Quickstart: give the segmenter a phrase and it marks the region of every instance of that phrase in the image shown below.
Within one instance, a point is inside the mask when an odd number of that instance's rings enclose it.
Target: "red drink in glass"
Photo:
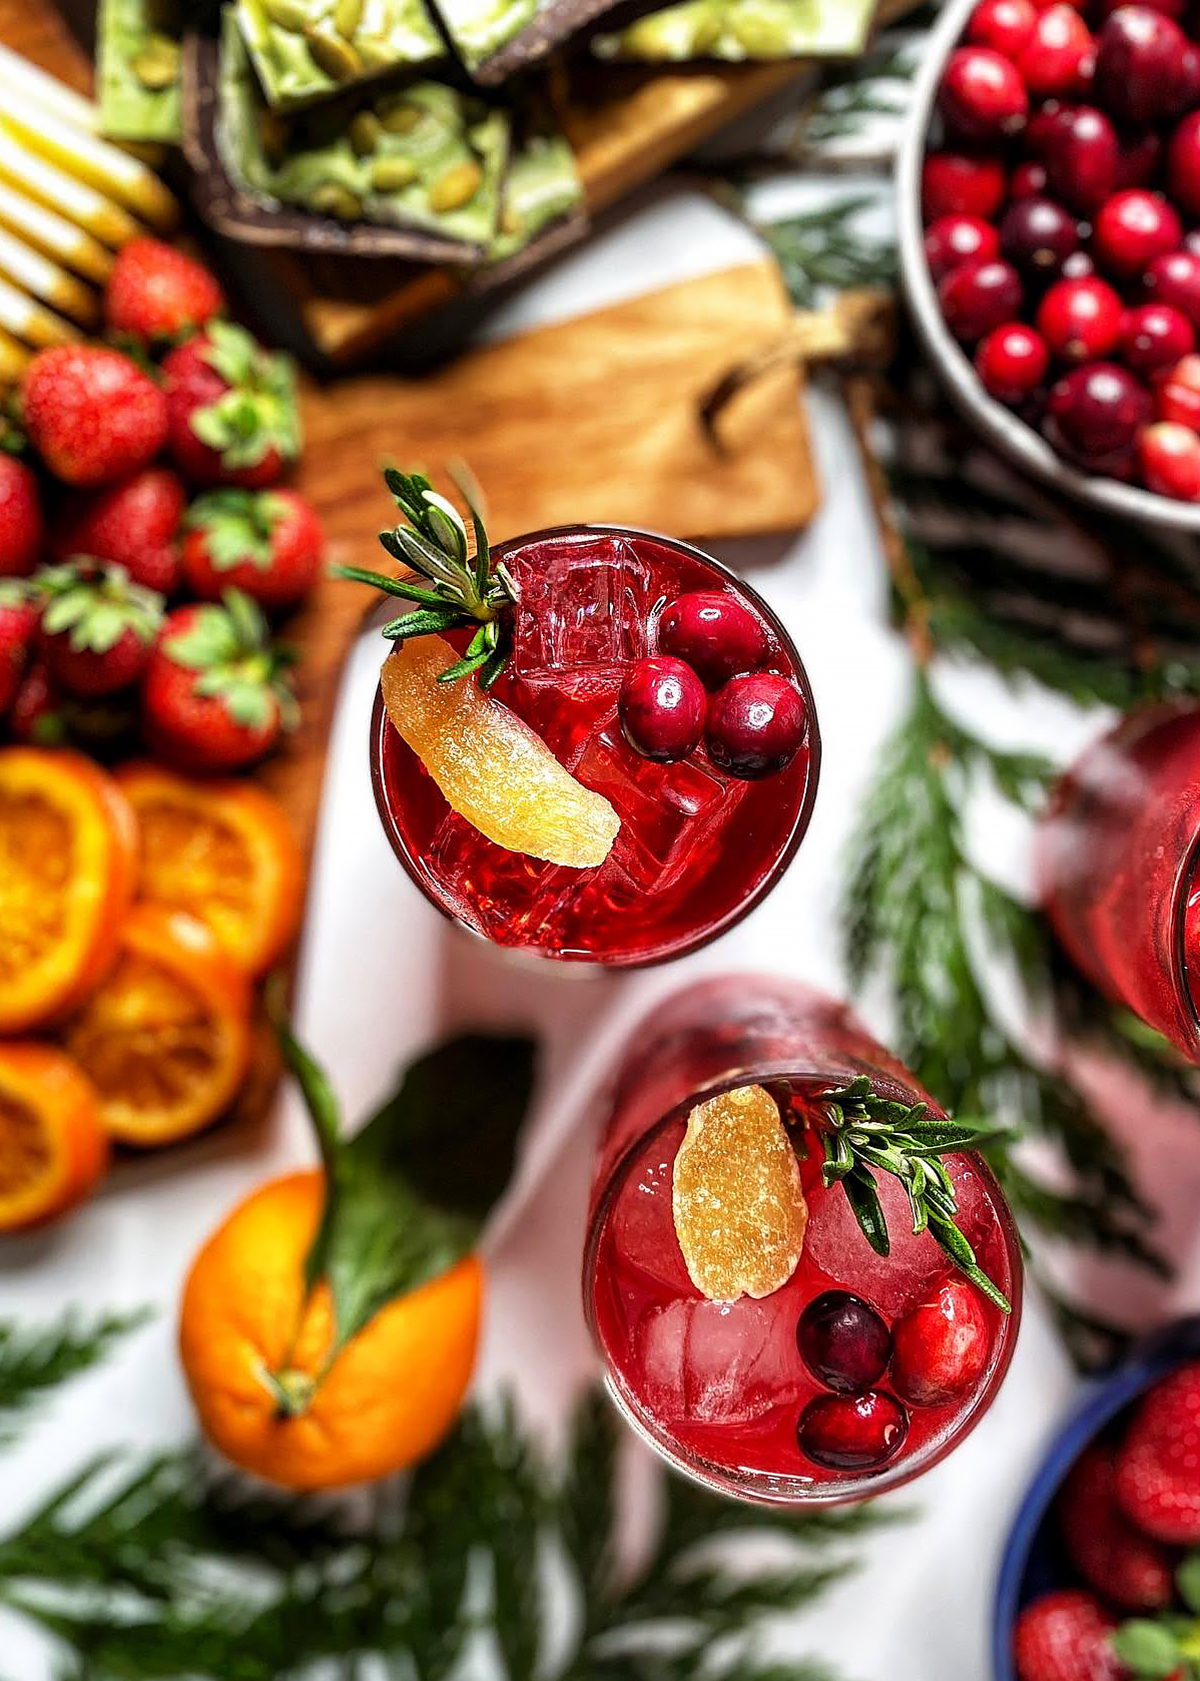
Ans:
[[[1086,751],[1059,783],[1037,833],[1036,868],[1041,894],[1056,933],[1077,967],[1110,998],[1130,1009],[1193,1060],[1200,1060],[1200,1020],[1195,981],[1200,944],[1195,877],[1200,825],[1200,707],[1166,703],[1133,713]]]
[[[605,863],[580,870],[497,846],[449,805],[428,771],[395,730],[379,697],[372,724],[372,773],[378,809],[391,844],[415,883],[454,922],[498,944],[560,959],[627,967],[656,962],[697,949],[737,921],[765,896],[786,868],[807,827],[816,793],[820,748],[813,697],[802,663],[783,626],[757,594],[720,563],[682,542],[618,526],[565,527],[521,537],[491,549],[518,585],[511,660],[490,692],[535,732],[578,781],[608,798],[622,823]],[[786,678],[799,694],[806,715],[801,745],[784,769],[748,781],[716,766],[703,744],[670,764],[644,757],[625,739],[617,709],[622,683],[634,662],[659,652],[663,611],[682,594],[716,592],[749,610],[761,634],[763,651],[756,669]],[[447,638],[462,650],[465,632]]]
[[[710,1301],[692,1284],[671,1213],[673,1168],[691,1110],[714,1094],[754,1083],[779,1095],[795,1138],[820,1111],[820,1096],[865,1075],[878,1096],[909,1106],[925,1099],[909,1074],[864,1032],[845,1008],[798,984],[750,975],[699,981],[659,1006],[635,1034],[614,1086],[594,1184],[583,1270],[585,1312],[604,1359],[609,1393],[634,1428],[672,1465],[719,1491],[748,1499],[828,1503],[864,1498],[920,1474],[950,1451],[981,1418],[997,1392],[1011,1358],[1020,1316],[1021,1264],[1017,1233],[995,1179],[977,1154],[959,1153],[944,1158],[958,1201],[957,1225],[973,1246],[978,1263],[1012,1304],[1007,1316],[959,1273],[928,1232],[914,1238],[906,1195],[898,1179],[879,1173],[877,1183],[891,1238],[891,1255],[883,1259],[867,1244],[840,1184],[823,1188],[819,1147],[800,1167],[809,1218],[799,1262],[785,1285],[759,1300]],[[976,1345],[956,1387],[918,1372],[927,1324],[946,1288],[965,1293]],[[827,1305],[843,1306],[856,1301],[850,1329],[878,1339],[860,1378],[822,1377],[807,1336]],[[806,1423],[832,1406],[840,1415],[838,1452]],[[851,1362],[863,1353],[861,1336],[850,1348]],[[863,1456],[863,1431],[875,1438]],[[801,1445],[818,1444],[819,1459]]]

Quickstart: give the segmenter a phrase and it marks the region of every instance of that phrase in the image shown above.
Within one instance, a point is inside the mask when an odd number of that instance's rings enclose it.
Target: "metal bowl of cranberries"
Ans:
[[[1121,4],[1114,0],[949,0],[937,23],[916,84],[896,164],[901,277],[918,333],[958,409],[997,450],[1038,478],[1102,510],[1177,528],[1200,530],[1200,17],[1185,0]]]

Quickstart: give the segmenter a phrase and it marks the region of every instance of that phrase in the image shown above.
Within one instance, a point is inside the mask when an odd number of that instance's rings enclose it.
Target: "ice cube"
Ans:
[[[635,1269],[655,1284],[674,1292],[692,1293],[693,1289],[675,1231],[672,1204],[674,1157],[682,1129],[669,1133],[669,1142],[651,1156],[644,1157],[622,1189],[611,1214],[610,1235],[614,1264],[624,1270]]]
[[[756,1302],[746,1297],[732,1304],[682,1298],[651,1310],[638,1325],[635,1356],[644,1380],[643,1397],[649,1411],[664,1424],[737,1425],[751,1423],[778,1407],[796,1403],[806,1383],[795,1340],[796,1307],[788,1290]]]
[[[567,891],[576,891],[582,872],[507,850],[487,840],[469,821],[452,811],[446,814],[432,836],[425,860],[428,871],[457,903],[471,924],[500,943],[515,943],[543,921]]]
[[[522,675],[617,666],[642,657],[647,651],[646,625],[654,602],[652,573],[628,542],[618,537],[583,534],[579,538],[557,539],[551,544],[531,544],[509,560],[521,594],[514,646],[514,669]]]

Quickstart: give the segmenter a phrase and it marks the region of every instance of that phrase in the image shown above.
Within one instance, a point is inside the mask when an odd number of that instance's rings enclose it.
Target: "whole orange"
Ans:
[[[323,1489],[376,1478],[418,1461],[443,1439],[461,1406],[474,1365],[484,1274],[478,1259],[470,1255],[439,1278],[389,1303],[329,1362],[334,1329],[331,1297],[322,1284],[306,1304],[303,1270],[323,1209],[324,1178],[316,1171],[272,1181],[239,1205],[200,1250],[186,1282],[181,1308],[180,1347],[184,1371],[205,1434],[229,1459],[257,1475],[296,1490]]]

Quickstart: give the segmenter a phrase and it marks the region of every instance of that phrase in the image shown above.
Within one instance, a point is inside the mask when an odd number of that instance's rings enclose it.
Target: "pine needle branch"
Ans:
[[[24,1416],[49,1391],[100,1362],[118,1341],[146,1322],[149,1314],[144,1310],[121,1314],[108,1314],[89,1324],[71,1315],[46,1328],[31,1332],[11,1323],[0,1323],[0,1447],[14,1440]]]

